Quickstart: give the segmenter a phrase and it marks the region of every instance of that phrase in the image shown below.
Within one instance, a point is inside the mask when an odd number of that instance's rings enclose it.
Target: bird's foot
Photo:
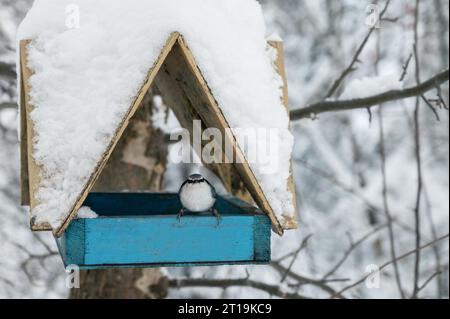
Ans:
[[[217,220],[217,228],[220,224],[221,218],[221,216],[215,208],[213,208],[209,211],[215,216],[216,216]]]
[[[182,208],[179,212],[177,216],[178,222],[181,222],[181,217],[183,217],[186,212],[186,209]]]

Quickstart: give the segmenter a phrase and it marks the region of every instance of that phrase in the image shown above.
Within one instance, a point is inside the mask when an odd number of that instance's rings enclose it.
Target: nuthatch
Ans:
[[[200,174],[192,174],[181,186],[179,192],[179,197],[183,208],[181,210],[178,216],[179,220],[186,212],[196,213],[209,212],[218,218],[218,224],[220,221],[220,215],[214,207],[216,201],[217,195],[215,188]]]

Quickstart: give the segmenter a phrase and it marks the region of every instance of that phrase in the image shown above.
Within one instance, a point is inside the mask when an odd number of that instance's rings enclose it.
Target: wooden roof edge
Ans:
[[[23,66],[22,59],[19,59],[19,69],[20,75],[19,92],[20,102],[19,106],[20,140],[20,188],[21,194],[20,201],[22,206],[30,205],[30,190],[28,168],[28,152],[27,150],[28,146],[26,112],[25,93],[25,89],[23,71]],[[19,45],[19,50],[22,50],[23,44]],[[18,54],[21,56],[21,53]]]
[[[31,213],[32,209],[37,206],[39,202],[36,197],[36,193],[40,178],[41,167],[36,163],[31,155],[33,152],[33,144],[29,143],[34,135],[34,126],[29,116],[32,109],[29,97],[30,89],[28,81],[32,75],[32,71],[27,67],[28,51],[27,53],[28,45],[33,41],[30,39],[24,39],[19,42],[20,82],[21,108],[20,112],[21,130],[21,181],[22,205],[30,205],[30,228],[34,231],[49,231],[53,228],[47,223],[36,223]],[[23,193],[28,191],[28,194]]]
[[[289,88],[286,71],[285,63],[284,44],[283,40],[275,41],[271,40],[267,43],[277,51],[277,55],[275,63],[276,71],[281,77],[283,82],[282,93],[282,100],[287,112],[288,116],[290,115],[289,108]],[[295,183],[293,177],[293,165],[291,160],[290,174],[289,178],[287,182],[287,187],[293,197],[292,200],[294,208],[294,216],[284,216],[284,221],[282,227],[286,230],[292,230],[298,228],[298,213],[297,196],[295,187]]]

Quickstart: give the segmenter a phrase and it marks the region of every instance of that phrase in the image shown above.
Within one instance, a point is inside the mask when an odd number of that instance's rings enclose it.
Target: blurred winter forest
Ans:
[[[441,74],[449,65],[449,0],[393,0],[389,2],[370,0],[263,0],[269,34],[278,33],[285,41],[291,111],[311,106],[305,111],[292,112],[292,130],[295,136],[294,170],[298,195],[300,228],[281,237],[272,235],[273,262],[266,266],[235,266],[167,269],[163,273],[169,277],[169,297],[176,298],[408,298],[449,298],[449,152],[448,73]],[[64,287],[66,275],[51,234],[34,234],[29,230],[28,211],[19,206],[19,151],[17,133],[16,54],[15,31],[31,4],[32,0],[0,0],[0,298],[67,298],[70,291]],[[168,187],[175,188],[185,176],[169,165],[165,182]],[[378,27],[374,28],[373,9],[383,15]],[[380,97],[369,101],[357,100],[370,96]],[[416,85],[433,78],[427,87]],[[403,95],[402,88],[417,87]],[[382,94],[395,89],[398,95]],[[367,278],[370,272],[377,269],[381,271]]]

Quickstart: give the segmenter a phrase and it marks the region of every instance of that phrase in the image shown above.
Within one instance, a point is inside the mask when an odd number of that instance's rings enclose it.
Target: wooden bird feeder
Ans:
[[[40,224],[31,218],[32,231],[52,231],[56,238],[61,255],[65,265],[75,264],[84,269],[124,267],[138,267],[235,264],[260,264],[270,262],[270,244],[271,230],[282,236],[284,230],[296,228],[298,223],[293,218],[282,223],[277,219],[262,189],[231,132],[227,121],[200,71],[193,54],[181,34],[175,32],[170,36],[153,66],[148,73],[147,79],[116,131],[114,136],[85,187],[79,191],[78,198],[70,211],[66,212],[64,221],[60,227],[54,228],[47,224]],[[233,147],[237,162],[231,165],[242,181],[256,205],[234,198],[219,198],[216,205],[223,219],[218,227],[215,217],[209,215],[187,216],[179,221],[176,217],[181,207],[177,194],[131,193],[94,193],[93,188],[132,118],[140,106],[146,94],[155,84],[166,104],[170,106],[182,126],[192,132],[193,120],[201,120],[203,129],[211,127],[218,128]],[[44,177],[33,157],[33,141],[37,133],[29,114],[34,109],[29,100],[30,88],[28,80],[32,74],[27,64],[27,47],[31,40],[24,40],[20,42],[21,102],[20,108],[21,120],[21,158],[22,204],[30,206],[32,212],[38,203],[35,195]],[[268,42],[278,50],[277,72],[285,79],[282,42]],[[76,219],[77,212],[83,206],[91,207],[100,217],[95,219]],[[287,86],[285,82],[282,99],[287,107]],[[288,187],[295,199],[292,175]],[[213,164],[219,171],[221,164]]]

